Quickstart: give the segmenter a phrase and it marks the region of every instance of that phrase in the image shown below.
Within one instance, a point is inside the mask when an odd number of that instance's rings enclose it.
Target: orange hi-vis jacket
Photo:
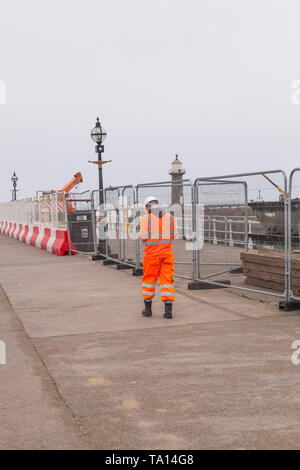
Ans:
[[[170,213],[166,213],[161,217],[152,213],[148,213],[142,217],[140,227],[139,237],[145,241],[145,246],[144,255],[148,258],[163,258],[169,256],[172,252],[172,240],[178,237],[178,235],[174,218]]]

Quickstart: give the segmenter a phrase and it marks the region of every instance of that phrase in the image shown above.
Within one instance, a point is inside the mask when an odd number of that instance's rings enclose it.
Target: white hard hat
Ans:
[[[145,207],[152,202],[156,201],[157,202],[158,202],[158,198],[153,196],[150,196],[146,198],[145,197],[144,204]]]

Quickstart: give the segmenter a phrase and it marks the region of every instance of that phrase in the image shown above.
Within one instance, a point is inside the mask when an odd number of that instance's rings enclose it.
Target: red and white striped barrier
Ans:
[[[9,221],[2,221],[0,223],[0,232],[29,245],[34,246],[49,252],[61,256],[69,254],[68,230],[61,230],[16,223]],[[75,246],[71,241],[72,254],[75,254]]]

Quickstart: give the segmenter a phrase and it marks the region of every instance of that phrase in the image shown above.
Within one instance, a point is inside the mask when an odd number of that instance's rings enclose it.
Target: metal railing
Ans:
[[[244,216],[212,216],[204,215],[204,241],[215,245],[234,246],[240,245],[245,246],[245,226],[248,222],[248,231],[250,235],[251,223],[258,223],[256,216],[249,216],[247,220]]]

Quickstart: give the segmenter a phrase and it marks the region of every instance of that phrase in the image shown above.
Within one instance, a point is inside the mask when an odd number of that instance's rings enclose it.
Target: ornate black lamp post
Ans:
[[[102,154],[104,151],[104,147],[103,143],[107,135],[106,131],[103,129],[98,117],[95,126],[91,132],[91,136],[92,140],[96,143],[95,150],[98,155],[98,161],[88,161],[98,165],[99,185],[99,204],[103,210],[104,198],[104,192],[103,179],[102,166],[106,163],[111,162],[111,160],[106,161],[102,160]],[[94,256],[93,259],[102,259],[101,255],[105,255],[106,249],[105,244],[105,240],[100,239],[99,242],[98,249],[99,255]]]
[[[16,196],[17,190],[17,186],[18,178],[14,170],[13,177],[12,175],[11,180],[13,184],[12,197],[12,201],[14,201],[18,198]]]
[[[103,182],[102,165],[108,161],[102,161],[102,154],[104,151],[104,147],[103,143],[107,135],[106,131],[102,128],[101,124],[98,117],[97,118],[96,125],[92,131],[91,132],[91,137],[94,142],[96,142],[95,152],[98,154],[98,161],[92,162],[98,165],[99,181],[99,204],[103,204],[104,200],[103,193]]]

